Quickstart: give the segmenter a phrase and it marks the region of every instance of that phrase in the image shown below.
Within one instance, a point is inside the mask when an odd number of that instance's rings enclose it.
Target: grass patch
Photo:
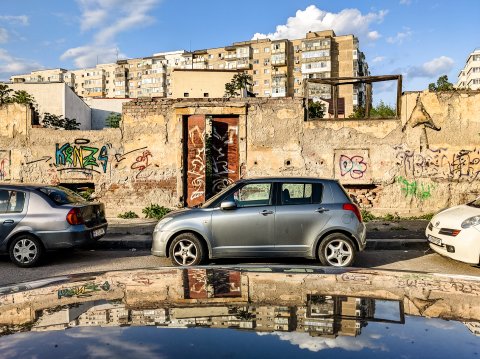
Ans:
[[[376,216],[374,215],[369,211],[365,209],[361,209],[362,219],[363,217],[364,222],[370,222],[376,220],[380,220],[392,222],[396,222],[402,220],[431,220],[434,215],[434,213],[427,213],[419,216],[415,216],[403,217],[399,216],[398,213],[392,214],[389,213],[383,216]]]
[[[160,219],[170,212],[172,211],[168,208],[164,207],[157,204],[152,204],[149,206],[144,208],[142,211],[146,218],[159,219]]]
[[[126,219],[130,219],[139,218],[139,217],[135,212],[131,211],[127,211],[127,212],[122,213],[117,216],[119,218]]]

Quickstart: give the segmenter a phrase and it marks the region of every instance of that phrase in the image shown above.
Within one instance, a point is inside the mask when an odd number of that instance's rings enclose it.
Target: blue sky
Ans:
[[[33,0],[11,1],[2,0],[0,4],[0,80],[7,80],[10,75],[29,72],[34,69],[62,67],[68,69],[88,67],[98,63],[112,62],[118,57],[141,57],[164,51],[198,49],[224,46],[234,42],[267,35],[274,38],[300,38],[308,30],[319,30],[333,27],[337,34],[352,33],[359,37],[361,50],[365,53],[373,75],[401,73],[405,75],[404,90],[421,90],[444,73],[455,82],[468,54],[480,45],[480,30],[479,26],[480,0],[373,0],[369,1],[339,0],[310,1],[298,0],[245,0],[234,2],[213,0],[209,1],[183,0],[53,0],[43,1]]]

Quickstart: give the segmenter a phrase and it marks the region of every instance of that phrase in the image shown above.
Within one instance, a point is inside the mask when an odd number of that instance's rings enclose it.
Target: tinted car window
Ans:
[[[76,193],[66,188],[62,187],[43,187],[38,189],[48,196],[55,204],[60,205],[76,203],[86,203],[87,201],[82,197]]]
[[[322,188],[321,184],[301,183],[283,183],[281,186],[281,191],[280,196],[282,205],[297,205],[306,204],[321,203],[321,194]]]
[[[0,213],[19,213],[23,211],[25,200],[25,193],[16,191],[0,190]]]
[[[272,183],[251,183],[244,186],[232,194],[233,199],[237,205],[237,207],[266,206],[271,204],[271,195]]]

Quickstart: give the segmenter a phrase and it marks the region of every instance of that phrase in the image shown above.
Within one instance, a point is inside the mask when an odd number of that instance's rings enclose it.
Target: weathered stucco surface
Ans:
[[[402,95],[402,111],[400,119],[374,120],[322,120],[305,122],[303,99],[202,99],[198,100],[136,99],[124,105],[121,129],[106,129],[99,131],[63,131],[31,127],[28,110],[18,104],[0,108],[0,182],[83,183],[94,183],[97,197],[106,203],[109,217],[131,209],[141,215],[141,209],[152,203],[173,207],[184,204],[183,122],[188,115],[238,116],[239,171],[241,177],[268,176],[308,176],[337,178],[356,196],[362,206],[376,213],[398,213],[402,215],[426,213],[473,199],[480,194],[480,92],[422,93],[415,92]]]

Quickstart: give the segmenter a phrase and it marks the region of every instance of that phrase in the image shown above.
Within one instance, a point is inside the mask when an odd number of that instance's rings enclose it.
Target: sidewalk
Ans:
[[[378,221],[376,220],[367,223],[367,250],[412,250],[427,249],[428,245],[424,234],[428,221],[424,220]],[[130,219],[108,218],[109,225],[107,234],[97,242],[96,249],[118,249],[141,250],[150,250],[151,246],[153,230],[158,221],[149,219]]]

